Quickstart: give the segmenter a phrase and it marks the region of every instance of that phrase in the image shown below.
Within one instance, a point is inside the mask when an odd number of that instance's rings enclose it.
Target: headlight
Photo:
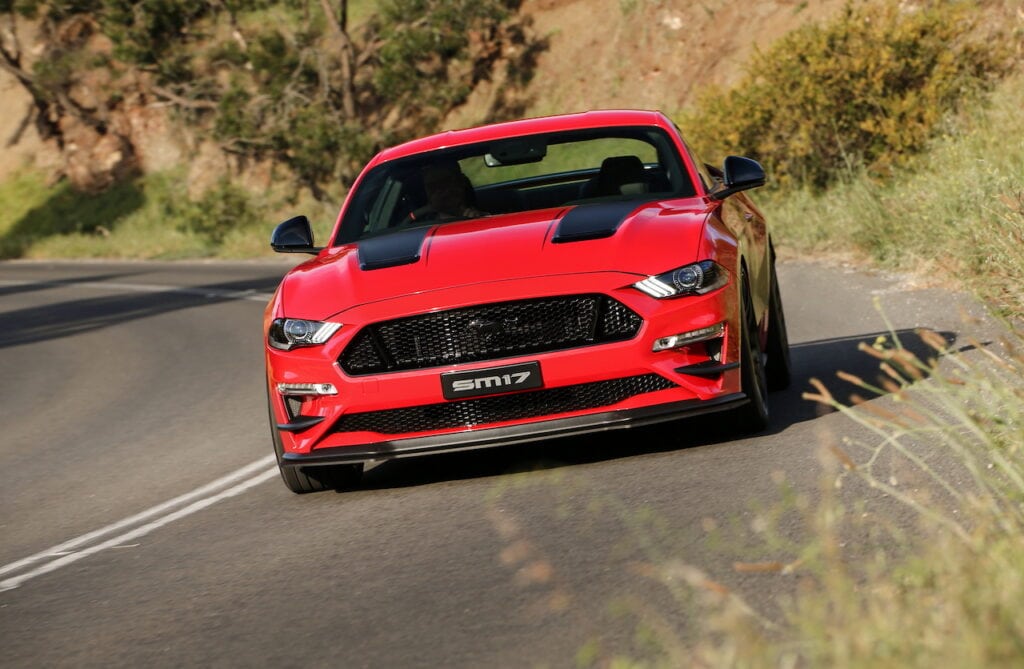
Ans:
[[[274,348],[287,351],[297,347],[322,345],[343,325],[339,323],[312,321],[301,319],[275,319],[270,326],[268,334],[268,343]]]
[[[663,299],[679,297],[686,295],[701,295],[712,291],[726,284],[728,280],[728,274],[721,266],[710,260],[706,260],[678,268],[659,275],[653,276],[633,284],[635,288],[657,299]]]

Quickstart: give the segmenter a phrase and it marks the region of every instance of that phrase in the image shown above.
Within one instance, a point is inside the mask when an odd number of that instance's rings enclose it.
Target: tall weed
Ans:
[[[793,593],[777,614],[766,616],[698,568],[670,556],[649,567],[647,575],[660,581],[682,609],[694,613],[699,629],[686,634],[662,622],[672,617],[637,606],[638,623],[657,630],[656,653],[614,655],[613,666],[782,667],[965,667],[1018,666],[1024,655],[1024,333],[1015,333],[992,345],[972,341],[966,350],[952,351],[944,337],[926,331],[919,333],[932,353],[918,357],[894,337],[861,350],[879,360],[880,382],[839,374],[863,390],[850,406],[840,403],[820,380],[806,397],[838,410],[859,426],[862,437],[822,444],[833,471],[813,505],[804,494],[795,502],[782,503],[772,517],[794,510],[803,516],[811,538],[783,562],[737,562],[734,569],[756,579],[782,579]],[[883,495],[912,511],[920,521],[919,540],[907,539],[890,517],[864,512],[852,499]],[[915,474],[913,485],[897,479],[895,471]],[[888,536],[888,542],[866,545],[872,535]],[[603,659],[592,652],[584,656],[589,667]],[[778,555],[777,547],[765,546],[767,552]]]

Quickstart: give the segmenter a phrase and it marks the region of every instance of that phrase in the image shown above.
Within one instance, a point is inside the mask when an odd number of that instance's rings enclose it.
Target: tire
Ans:
[[[756,317],[749,294],[748,283],[744,274],[742,286],[740,366],[741,370],[742,390],[750,401],[735,411],[739,430],[746,433],[761,431],[767,427],[769,416],[767,401],[768,384],[764,362],[759,339]]]
[[[268,398],[268,409],[273,446],[281,477],[286,487],[293,493],[304,494],[329,490],[345,490],[353,488],[359,483],[363,470],[363,464],[354,464],[308,467],[286,466],[282,464],[283,444],[276,426],[273,411]]]
[[[767,356],[766,370],[768,390],[775,391],[784,390],[790,386],[791,380],[791,371],[790,352],[784,311],[773,256],[771,268],[771,279],[772,285],[769,308],[769,330],[766,348]]]

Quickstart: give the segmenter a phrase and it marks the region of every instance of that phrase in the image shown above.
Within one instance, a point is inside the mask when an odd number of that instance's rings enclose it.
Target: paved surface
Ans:
[[[812,376],[836,382],[837,369],[873,376],[874,363],[855,348],[888,328],[873,303],[878,299],[898,331],[925,326],[966,341],[961,306],[976,310],[967,299],[936,289],[912,289],[900,278],[792,261],[780,267],[796,375],[791,390],[771,396],[772,422],[766,434],[741,439],[705,420],[575,440],[385,464],[369,471],[359,491],[292,496],[275,475],[266,424],[260,333],[262,310],[286,264],[0,263],[0,399],[4,408],[0,432],[0,663],[4,666],[219,665],[421,667],[572,665],[575,654],[589,641],[606,654],[631,651],[639,606],[682,628],[691,612],[641,574],[643,563],[671,556],[707,571],[770,617],[788,581],[777,576],[733,573],[732,561],[771,559],[750,530],[755,508],[777,501],[779,476],[812,495],[822,479],[822,443],[853,431],[851,422],[799,398]],[[732,541],[711,540],[710,524],[739,528]],[[799,535],[798,520],[781,531]]]

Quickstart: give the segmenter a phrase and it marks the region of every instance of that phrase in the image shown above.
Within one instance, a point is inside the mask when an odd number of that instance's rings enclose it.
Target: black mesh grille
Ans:
[[[617,301],[603,295],[575,295],[486,305],[431,313],[373,324],[363,328],[346,348],[339,360],[343,370],[352,375],[424,368],[502,358],[630,339],[639,331],[642,320],[638,315]]]
[[[673,383],[656,374],[646,374],[637,376],[562,387],[453,402],[353,414],[345,416],[333,427],[336,432],[370,431],[387,434],[393,434],[463,427],[556,414],[565,412],[590,409],[611,405],[636,395],[677,387]]]

